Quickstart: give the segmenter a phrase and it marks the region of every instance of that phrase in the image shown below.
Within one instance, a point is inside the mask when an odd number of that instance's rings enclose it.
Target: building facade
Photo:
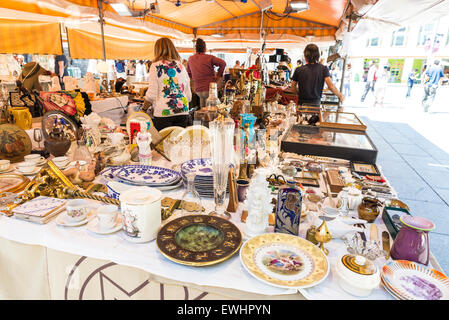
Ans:
[[[381,69],[385,65],[389,67],[390,74],[388,82],[393,83],[406,83],[410,72],[415,69],[417,70],[417,81],[420,81],[423,70],[428,63],[432,64],[435,59],[439,59],[446,75],[449,74],[449,16],[420,25],[415,25],[399,28],[393,31],[377,35],[370,35],[366,37],[355,40],[352,44],[348,62],[351,63],[353,77],[352,81],[358,82],[363,81],[367,73],[369,62],[373,59]]]

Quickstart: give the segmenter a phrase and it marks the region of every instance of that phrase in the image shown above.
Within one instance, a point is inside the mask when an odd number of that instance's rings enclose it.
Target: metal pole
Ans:
[[[106,61],[105,41],[104,34],[104,24],[103,5],[103,0],[96,0],[98,1],[99,15],[99,19],[101,30],[102,44],[103,56],[103,60]]]
[[[345,71],[346,67],[347,57],[348,55],[346,54],[343,61],[342,73],[341,77],[340,92],[343,93],[344,81]],[[352,19],[352,10],[351,13],[349,17],[348,30],[349,33],[350,31],[350,30]]]

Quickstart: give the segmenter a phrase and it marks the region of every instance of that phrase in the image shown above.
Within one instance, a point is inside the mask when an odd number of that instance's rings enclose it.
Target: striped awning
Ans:
[[[0,53],[35,54],[62,54],[62,49],[60,24],[56,22],[28,21],[24,20],[0,19],[0,33],[1,37],[0,46]]]
[[[109,36],[105,36],[106,58],[115,60],[118,59],[134,59],[151,60],[153,57],[154,41],[140,41],[132,39],[127,39]],[[74,59],[103,59],[102,39],[100,34],[90,32],[83,30],[73,29],[67,28],[67,33],[70,56]]]

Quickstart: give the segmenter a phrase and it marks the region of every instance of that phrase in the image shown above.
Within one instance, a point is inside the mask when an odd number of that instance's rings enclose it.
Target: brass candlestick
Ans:
[[[240,164],[239,177],[238,175],[238,180],[248,180],[248,176],[247,173],[248,169],[248,165],[247,160],[245,160]]]
[[[329,242],[332,238],[325,220],[323,222],[318,228],[315,233],[315,238],[320,244],[319,246],[322,251],[323,251],[327,256],[329,252],[328,249],[324,248],[324,243],[325,243]]]
[[[232,169],[231,167],[229,170],[228,178],[229,194],[229,199],[228,206],[226,210],[226,211],[230,212],[234,212],[233,213],[237,211],[238,203],[237,189],[235,176],[233,167]]]

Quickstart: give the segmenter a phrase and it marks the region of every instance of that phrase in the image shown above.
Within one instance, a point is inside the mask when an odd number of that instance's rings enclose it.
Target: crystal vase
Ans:
[[[225,208],[226,188],[228,180],[228,174],[230,166],[232,162],[234,150],[233,144],[234,132],[234,128],[235,126],[233,121],[229,119],[222,120],[215,120],[209,123],[209,130],[211,145],[211,154],[213,173],[214,192],[215,210],[213,214],[221,217],[228,218],[230,217],[229,213],[225,212]]]

